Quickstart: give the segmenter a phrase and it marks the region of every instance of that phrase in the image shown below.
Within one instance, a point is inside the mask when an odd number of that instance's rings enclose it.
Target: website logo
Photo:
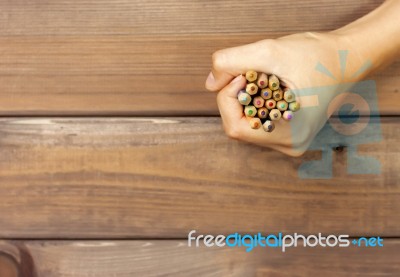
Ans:
[[[255,235],[234,233],[227,236],[223,235],[219,235],[215,236],[211,235],[196,235],[196,230],[191,230],[188,235],[188,247],[198,247],[202,246],[209,247],[244,247],[246,252],[251,252],[254,248],[259,247],[280,248],[283,253],[289,248],[296,247],[327,247],[331,248],[336,247],[348,247],[351,245],[358,247],[383,247],[383,238],[377,237],[373,237],[367,238],[365,237],[350,239],[349,235],[345,234],[339,235],[333,235],[323,236],[320,232],[316,235],[310,235],[306,236],[295,233],[292,235],[287,234],[283,235],[283,233],[263,235],[259,233]]]
[[[358,155],[358,145],[381,142],[382,138],[375,81],[371,80],[356,82],[344,82],[343,79],[345,74],[347,61],[348,51],[344,50],[339,50],[339,59],[341,71],[341,79],[335,76],[324,66],[319,62],[316,67],[317,71],[339,82],[332,86],[310,88],[294,90],[294,94],[308,97],[314,99],[315,105],[308,105],[298,112],[307,112],[307,109],[317,109],[322,106],[327,108],[326,118],[327,122],[314,139],[308,149],[311,150],[319,150],[323,153],[321,160],[307,161],[303,161],[298,170],[298,177],[304,179],[327,179],[332,178],[333,158],[333,149],[339,147],[344,147],[347,152],[347,170],[348,174],[380,174],[381,170],[381,165],[379,161],[373,157]],[[368,69],[372,64],[367,61],[363,66],[352,75],[350,79],[358,76]],[[293,136],[298,133],[302,127],[295,124],[291,124],[292,132]],[[334,90],[338,94],[332,99],[331,95]],[[360,111],[365,111],[362,116]],[[328,116],[332,113],[332,117]]]

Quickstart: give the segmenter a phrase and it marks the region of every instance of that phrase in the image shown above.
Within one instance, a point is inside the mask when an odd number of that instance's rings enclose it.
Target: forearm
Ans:
[[[368,61],[371,61],[371,67],[360,77],[364,77],[389,64],[400,57],[400,0],[387,0],[377,9],[365,16],[344,27],[332,32],[333,33],[343,38],[345,45],[351,46],[349,50],[356,49],[359,59],[357,66]]]

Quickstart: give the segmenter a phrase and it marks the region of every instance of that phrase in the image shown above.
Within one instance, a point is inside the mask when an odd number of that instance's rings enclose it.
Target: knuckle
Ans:
[[[302,156],[306,151],[303,149],[291,149],[288,153],[289,156],[297,158]]]
[[[237,128],[233,126],[226,126],[225,131],[225,132],[229,138],[236,139],[240,139],[240,133],[238,129],[239,128]]]
[[[219,50],[215,52],[214,52],[212,56],[212,60],[213,68],[217,70],[222,70],[225,58],[225,55],[223,51]]]
[[[299,157],[303,155],[306,151],[311,143],[312,138],[309,133],[304,133],[306,134],[299,135],[294,145],[292,145],[292,148],[289,154],[290,156],[295,157]]]
[[[210,91],[216,91],[216,90],[213,84],[211,84],[207,82],[205,84],[205,88]],[[218,95],[217,97],[217,102],[218,100]]]
[[[277,45],[277,41],[274,39],[267,39],[259,42],[258,48],[261,49],[261,56],[265,59],[271,59],[271,57],[276,56],[279,49],[279,48]]]
[[[323,34],[319,32],[311,31],[307,32],[305,32],[304,35],[307,39],[317,40],[321,39],[322,36],[323,38]]]

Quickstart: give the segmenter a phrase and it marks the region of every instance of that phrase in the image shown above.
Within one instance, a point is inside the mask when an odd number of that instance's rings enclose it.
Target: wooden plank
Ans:
[[[211,54],[218,49],[252,42],[266,38],[272,38],[295,32],[315,30],[330,30],[350,22],[376,8],[383,1],[379,0],[347,1],[339,4],[336,0],[318,1],[314,0],[292,1],[253,1],[251,12],[246,12],[249,8],[247,2],[235,0],[228,3],[211,1],[135,1],[121,0],[111,3],[107,1],[79,1],[63,0],[56,3],[45,1],[26,2],[21,0],[12,1],[0,0],[0,115],[163,115],[218,115],[214,94],[205,93],[204,82],[211,65]],[[398,100],[400,66],[398,62],[377,77],[381,114],[398,114],[400,105]],[[263,22],[266,31],[260,33],[259,22]]]
[[[205,33],[225,33],[234,32],[249,33],[256,32],[261,21],[267,32],[292,32],[308,30],[330,30],[348,23],[364,15],[381,4],[382,0],[356,0],[341,2],[334,0],[320,1],[316,0],[288,1],[266,1],[260,0],[252,1],[251,7],[245,1],[233,0],[228,2],[207,0],[199,1],[156,0],[152,1],[138,0],[140,1],[120,0],[112,2],[104,0],[61,0],[56,2],[42,1],[29,2],[22,0],[0,0],[0,35],[70,35],[82,34],[86,35],[99,34],[115,35],[130,34],[162,34]]]
[[[333,276],[397,276],[400,271],[400,266],[398,262],[400,255],[398,249],[400,243],[398,239],[386,239],[382,248],[369,248],[352,246],[348,248],[301,247],[288,249],[285,253],[276,248],[256,248],[247,254],[243,248],[217,247],[210,248],[202,247],[196,248],[187,246],[187,240],[171,240],[103,241],[34,241],[4,242],[0,243],[0,251],[7,253],[13,247],[13,256],[23,277],[29,277],[106,276],[229,276]]]
[[[211,67],[211,55],[215,50],[256,41],[268,37],[276,37],[284,34],[277,34],[183,35],[145,36],[61,36],[54,37],[16,36],[0,37],[0,115],[111,115],[218,115],[215,98],[215,94],[206,92],[204,88],[205,79]],[[399,92],[400,88],[400,60],[372,79],[376,80],[379,102],[380,114],[398,114],[400,110]]]
[[[398,118],[382,118],[383,141],[379,143],[359,146],[359,153],[377,158],[382,163],[382,173],[378,175],[347,175],[346,151],[334,153],[333,179],[323,180],[300,180],[297,170],[303,159],[291,158],[270,150],[228,139],[221,129],[219,118],[200,118],[0,118],[0,127],[0,238],[182,238],[192,229],[213,234],[236,231],[251,232],[266,230],[273,232],[301,232],[306,233],[327,232],[347,233],[354,236],[363,235],[399,236],[400,191],[399,146],[400,131]],[[321,159],[320,153],[314,151],[307,153],[304,159]]]

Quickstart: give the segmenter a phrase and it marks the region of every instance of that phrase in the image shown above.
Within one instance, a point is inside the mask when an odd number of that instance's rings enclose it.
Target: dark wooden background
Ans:
[[[382,142],[358,147],[360,154],[376,157],[382,164],[382,175],[348,175],[346,169],[346,150],[334,152],[334,178],[327,180],[298,180],[297,171],[302,159],[290,158],[270,150],[228,139],[222,131],[214,94],[205,91],[204,82],[210,68],[211,54],[218,49],[303,31],[322,31],[337,28],[362,16],[378,6],[382,0],[340,1],[335,0],[269,1],[189,1],[67,0],[51,1],[0,0],[0,276],[46,277],[61,276],[271,276],[396,276],[400,274],[400,165],[400,96],[400,60],[372,78],[377,81],[383,138]],[[298,248],[282,253],[277,250],[257,249],[248,254],[242,249],[193,249],[186,246],[186,234],[194,228],[200,233],[227,234],[231,232],[344,233],[354,236],[385,236],[385,247],[379,248],[322,249]],[[264,165],[268,160],[283,170],[277,174]],[[322,157],[319,152],[309,151],[303,159],[316,159]]]

